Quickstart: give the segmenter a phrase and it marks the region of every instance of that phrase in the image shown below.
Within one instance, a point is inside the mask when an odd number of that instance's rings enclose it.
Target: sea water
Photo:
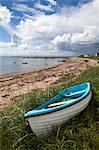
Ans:
[[[0,56],[0,74],[10,73],[15,72],[23,72],[27,71],[25,72],[32,71],[38,69],[40,69],[44,67],[48,67],[47,66],[59,64],[62,59],[63,58],[37,58],[27,57],[11,56]]]

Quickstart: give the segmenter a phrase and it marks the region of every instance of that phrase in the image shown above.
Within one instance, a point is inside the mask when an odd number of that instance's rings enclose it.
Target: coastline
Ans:
[[[21,71],[17,72],[5,73],[0,74],[0,79],[6,77],[4,78],[8,77],[15,76],[19,75],[28,74],[41,71],[44,70],[50,69],[51,68],[56,67],[61,64],[64,64],[62,63],[57,63],[59,64],[54,65],[56,64],[52,65],[48,65],[45,67],[46,66],[42,67],[38,68],[40,69],[36,68],[38,69],[34,69],[31,71]]]
[[[73,58],[69,58],[66,62],[55,65],[53,65],[39,69],[33,71],[27,72],[22,72],[12,73],[1,75],[0,76],[0,110],[2,110],[11,103],[18,99],[16,99],[16,98],[24,94],[26,94],[34,90],[40,89],[41,90],[42,90],[60,83],[65,82],[72,78],[76,77],[91,67],[95,67],[97,64],[95,60],[85,59],[84,58],[72,57]]]
[[[23,72],[23,73],[28,72],[30,72],[36,70],[43,69],[43,68],[48,66],[55,65],[62,63],[62,62],[65,58],[67,59],[69,59],[65,57],[64,59],[62,58],[43,58],[45,57],[38,58],[32,57],[34,58],[30,57],[31,58],[15,57],[16,58],[9,56],[5,56],[7,57],[2,56],[0,59],[0,76],[3,75],[5,75],[6,73],[6,75]]]

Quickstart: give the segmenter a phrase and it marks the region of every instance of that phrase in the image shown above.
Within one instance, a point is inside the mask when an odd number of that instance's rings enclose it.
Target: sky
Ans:
[[[0,55],[56,55],[65,55],[77,52],[80,53],[84,53],[88,52],[93,54],[97,52],[99,48],[99,0],[0,0]]]

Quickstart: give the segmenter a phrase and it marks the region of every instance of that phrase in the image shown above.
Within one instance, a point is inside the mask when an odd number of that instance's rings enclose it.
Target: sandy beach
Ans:
[[[95,60],[91,60],[82,58],[75,57],[73,58],[68,58],[63,64],[59,64],[54,66],[49,66],[51,67],[41,69],[41,70],[25,73],[21,73],[5,74],[7,75],[0,76],[0,110],[2,110],[12,102],[13,102],[17,99],[16,98],[33,90],[40,89],[40,90],[45,89],[49,87],[53,86],[62,82],[65,82],[74,77],[76,77],[84,71],[90,68],[90,67],[94,67],[98,64],[97,63]]]

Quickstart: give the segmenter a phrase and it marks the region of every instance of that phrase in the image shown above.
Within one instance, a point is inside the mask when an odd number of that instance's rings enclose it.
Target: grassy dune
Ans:
[[[43,92],[39,92],[35,91],[30,93],[30,94],[24,96],[17,102],[13,104],[6,109],[2,112],[0,114],[0,150],[98,150],[99,148],[99,141],[98,143],[99,138],[98,125],[99,125],[98,118],[99,113],[97,109],[99,106],[99,67],[86,71],[86,72],[76,79],[70,82],[62,84],[54,88],[50,88]],[[83,82],[90,82],[92,86],[93,92],[93,96],[88,107],[78,116],[69,121],[63,125],[59,127],[49,135],[45,137],[36,137],[32,132],[30,128],[26,126],[25,121],[23,117],[24,112],[31,108],[31,109],[34,108],[50,98],[57,94],[57,93],[65,88]]]

